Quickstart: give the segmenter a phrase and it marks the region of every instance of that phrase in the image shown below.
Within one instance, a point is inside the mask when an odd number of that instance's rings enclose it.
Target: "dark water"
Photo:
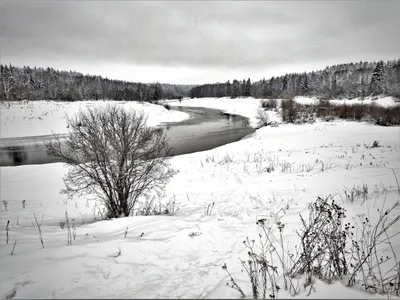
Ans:
[[[190,114],[191,118],[182,122],[164,123],[158,126],[164,130],[169,140],[168,143],[172,150],[172,155],[178,155],[207,150],[229,143],[239,140],[249,134],[254,132],[254,129],[249,126],[249,122],[247,118],[237,115],[222,113],[218,110],[195,107],[177,107],[173,109],[185,112]],[[45,147],[44,142],[53,139],[50,134],[45,136],[40,136],[16,138],[8,138],[0,140],[0,166],[13,166],[33,164],[44,164],[58,162],[55,158],[48,155]]]

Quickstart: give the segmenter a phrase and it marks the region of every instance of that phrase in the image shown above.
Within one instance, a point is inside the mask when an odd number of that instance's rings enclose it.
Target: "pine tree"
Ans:
[[[370,91],[372,94],[373,95],[378,95],[383,93],[383,88],[384,72],[384,68],[383,61],[379,61],[376,66],[373,72],[370,84]]]
[[[245,96],[246,85],[246,81],[244,78],[241,84],[241,89],[240,96]]]
[[[288,87],[288,76],[287,74],[283,77],[282,84],[282,92],[286,91]]]
[[[244,96],[248,96],[247,97],[251,96],[251,81],[249,77],[246,83],[245,89]]]
[[[301,89],[302,95],[309,95],[309,88],[307,75],[308,74],[304,73],[304,80],[302,84]]]

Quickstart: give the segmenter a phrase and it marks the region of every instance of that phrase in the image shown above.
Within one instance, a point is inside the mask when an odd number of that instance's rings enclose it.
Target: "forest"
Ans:
[[[252,83],[250,77],[246,80],[235,80],[222,83],[208,84],[197,86],[191,89],[190,94],[191,98],[210,97],[230,97],[251,96],[257,98],[275,98],[290,99],[296,96],[313,96],[325,100],[337,98],[346,98],[351,99],[357,97],[362,97],[378,95],[386,95],[400,98],[400,59],[386,62],[381,61],[377,62],[365,62],[342,64],[327,67],[323,70],[299,74],[295,73],[277,77],[273,77],[268,80],[265,79]]]
[[[0,99],[8,101],[29,100],[51,100],[68,101],[91,100],[100,100],[104,99],[113,100],[133,100],[150,102],[162,99],[181,98],[189,95],[189,92],[193,85],[180,85],[153,83],[149,84],[128,82],[119,80],[114,80],[91,75],[84,75],[75,71],[61,71],[50,68],[32,68],[28,66],[22,67],[18,67],[11,65],[0,65],[1,76],[0,81]]]
[[[155,83],[147,84],[108,79],[100,76],[87,75],[74,71],[59,71],[52,68],[20,67],[9,65],[0,65],[0,99],[8,101],[29,100],[50,100],[69,101],[110,99],[114,100],[141,101],[151,102],[163,99],[173,99],[187,97],[197,98],[206,97],[236,97],[275,98],[290,99],[296,96],[314,96],[320,99],[349,98],[384,95],[400,98],[400,59],[390,61],[347,63],[327,67],[323,70],[300,73],[294,73],[253,82],[249,79],[228,81],[224,83],[218,83],[199,85],[180,85]]]

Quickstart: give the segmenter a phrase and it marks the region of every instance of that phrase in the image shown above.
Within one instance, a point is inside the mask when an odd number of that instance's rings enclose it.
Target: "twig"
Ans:
[[[8,220],[5,230],[6,230],[6,242],[8,245],[9,239],[9,228],[10,220]]]
[[[14,253],[15,248],[17,241],[17,240],[15,240],[11,254],[12,256]]]
[[[42,235],[41,228],[41,224],[38,223],[35,213],[33,213],[36,224],[38,228],[38,231],[40,240],[42,247],[43,249],[44,247],[44,245]],[[43,216],[42,219],[43,221]]]
[[[400,193],[400,185],[397,177],[395,173],[394,169],[391,169],[393,173],[393,174],[395,177],[398,189],[399,195]]]

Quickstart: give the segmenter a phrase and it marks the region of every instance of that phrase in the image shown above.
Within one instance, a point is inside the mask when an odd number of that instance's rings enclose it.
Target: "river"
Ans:
[[[210,109],[198,107],[174,107],[170,109],[182,111],[189,114],[190,118],[181,122],[163,123],[157,126],[164,130],[168,139],[168,143],[172,151],[171,155],[179,155],[208,150],[220,146],[237,141],[249,134],[254,132],[254,129],[250,127],[248,119],[242,116],[223,113],[219,110]],[[44,164],[58,162],[55,158],[48,155],[45,147],[44,142],[53,139],[52,135],[38,136],[0,139],[0,166],[14,166],[34,164]],[[66,136],[65,134],[59,137]]]

